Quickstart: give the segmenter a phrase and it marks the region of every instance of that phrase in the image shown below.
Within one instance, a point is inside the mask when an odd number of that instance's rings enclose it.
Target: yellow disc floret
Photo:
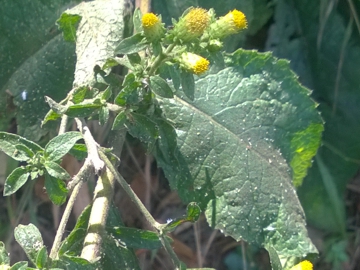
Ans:
[[[187,52],[186,52],[181,55],[181,56],[179,60],[181,66],[188,71],[194,74],[199,75],[203,73],[208,70],[210,62],[207,59],[195,54]]]
[[[143,15],[142,20],[142,24],[143,28],[150,28],[155,26],[160,21],[158,17],[155,14],[151,13],[147,13]]]
[[[184,42],[189,42],[201,36],[209,25],[210,20],[210,16],[207,10],[200,8],[191,8],[187,14],[180,18],[179,22],[174,25],[173,33],[176,38]]]
[[[313,270],[313,265],[310,261],[306,260],[303,261],[296,265],[291,268],[290,270]]]
[[[194,8],[189,11],[189,12],[184,18],[186,25],[188,31],[198,36],[202,35],[202,34],[207,27],[209,23],[209,16],[207,12],[207,10],[200,8]]]
[[[234,27],[239,31],[243,29],[247,28],[247,21],[245,16],[242,12],[235,9],[234,10],[228,13],[225,17],[227,19],[231,21],[232,21]]]

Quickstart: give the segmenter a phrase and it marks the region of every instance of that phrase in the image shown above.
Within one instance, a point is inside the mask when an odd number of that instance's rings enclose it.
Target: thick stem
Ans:
[[[115,183],[113,174],[106,168],[104,173],[99,177],[94,193],[94,199],[89,219],[89,223],[86,237],[85,237],[83,249],[81,255],[81,257],[91,262],[96,261],[100,255],[103,236],[105,231],[106,223],[107,218],[113,194],[114,183]]]

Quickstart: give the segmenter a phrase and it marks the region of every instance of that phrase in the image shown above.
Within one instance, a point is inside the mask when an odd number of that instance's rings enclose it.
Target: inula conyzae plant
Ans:
[[[186,269],[186,265],[178,258],[172,247],[168,233],[184,222],[196,222],[203,211],[210,226],[237,240],[243,240],[266,249],[269,253],[273,269],[312,269],[312,260],[317,251],[307,234],[304,214],[294,188],[300,186],[320,143],[323,121],[316,110],[317,104],[309,97],[310,91],[299,83],[295,74],[290,70],[288,61],[275,58],[272,54],[239,49],[232,53],[223,53],[223,41],[230,36],[239,34],[249,26],[245,14],[235,9],[218,18],[213,9],[191,8],[166,28],[160,16],[152,13],[142,14],[137,9],[133,16],[134,35],[123,39],[123,1],[95,1],[82,3],[63,13],[57,22],[65,40],[76,44],[77,59],[73,86],[62,101],[45,96],[50,109],[41,123],[45,127],[51,122],[61,119],[58,135],[42,146],[26,137],[0,132],[0,150],[21,163],[8,176],[4,185],[4,197],[16,192],[28,181],[36,181],[39,176],[44,176],[46,192],[54,204],[61,205],[69,199],[49,255],[38,229],[32,224],[18,226],[15,230],[15,239],[23,248],[32,264],[38,269],[140,269],[133,249],[164,249],[171,258],[175,269]],[[150,214],[117,169],[126,133],[140,140],[162,169],[172,188],[188,206],[185,216],[160,224]],[[152,230],[147,231],[124,226],[111,202],[114,188],[118,183],[142,213]],[[93,175],[98,175],[93,202],[85,209],[70,234],[63,240],[63,234],[73,205],[82,184]],[[102,125],[110,123],[109,149],[96,142],[87,121],[96,119]],[[80,170],[73,178],[60,164],[67,153],[84,162]],[[28,262],[19,262],[11,266],[4,244],[0,242],[0,269],[29,269]],[[119,65],[129,71],[122,77],[113,72]],[[70,121],[76,123],[78,131],[68,131]]]

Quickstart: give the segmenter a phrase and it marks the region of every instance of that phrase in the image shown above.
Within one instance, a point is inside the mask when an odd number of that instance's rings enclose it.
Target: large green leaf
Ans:
[[[43,97],[47,95],[57,100],[62,99],[71,87],[73,75],[75,55],[73,45],[64,42],[55,24],[56,19],[64,9],[76,1],[64,0],[52,2],[37,0],[27,0],[20,2],[4,0],[0,7],[0,53],[1,57],[0,76],[0,92],[3,97],[0,101],[0,130],[6,129],[12,117],[16,117],[18,128],[18,133],[27,137],[37,140],[45,131],[39,132],[40,122],[48,109]],[[11,111],[12,101],[17,106]]]
[[[175,126],[178,138],[178,150],[171,145],[171,136],[163,148],[156,151],[155,155],[170,181],[172,187],[178,189],[180,196],[186,201],[197,201],[206,211],[207,220],[211,225],[238,240],[242,239],[267,247],[272,246],[280,257],[301,257],[317,251],[307,236],[305,225],[305,217],[292,183],[300,184],[320,143],[323,122],[316,109],[316,103],[309,98],[310,91],[299,84],[295,75],[289,68],[289,63],[284,60],[278,60],[269,53],[262,54],[254,51],[239,50],[226,59],[227,68],[219,72],[197,80],[194,101],[189,100],[180,91],[173,100],[159,99],[165,115]],[[174,157],[170,159],[163,158],[172,153]],[[161,142],[163,129],[159,128]],[[187,170],[182,164],[187,163]]]
[[[67,11],[62,15],[61,22],[62,25],[74,25],[73,16],[64,16],[64,14],[71,15],[78,15],[82,17],[78,24],[76,35],[76,48],[77,60],[75,74],[74,86],[78,86],[91,85],[94,81],[94,68],[96,65],[103,66],[108,58],[113,57],[114,50],[123,36],[124,24],[123,20],[124,10],[124,1],[114,0],[108,1],[100,1],[84,2]],[[63,28],[65,35],[69,35],[68,31],[75,29],[71,27],[67,28]]]
[[[357,172],[359,168],[360,152],[359,136],[360,132],[360,112],[357,107],[360,102],[359,88],[360,82],[359,72],[360,50],[358,39],[358,32],[352,31],[348,19],[344,20],[342,13],[347,2],[342,2],[336,10],[336,5],[330,10],[326,4],[321,8],[320,2],[308,0],[304,1],[279,1],[276,8],[274,24],[268,42],[268,47],[276,56],[290,58],[292,67],[299,75],[302,82],[314,89],[313,95],[320,103],[319,109],[325,121],[325,131],[323,135],[324,145],[317,154],[324,164],[320,165],[316,160],[298,193],[310,224],[323,230],[344,233],[345,220],[338,217],[339,207],[345,212],[345,205],[341,199],[334,205],[334,195],[342,197],[348,182]],[[325,178],[320,169],[325,166],[332,178]],[[325,183],[331,185],[335,189],[330,189]],[[300,18],[295,22],[294,17]]]

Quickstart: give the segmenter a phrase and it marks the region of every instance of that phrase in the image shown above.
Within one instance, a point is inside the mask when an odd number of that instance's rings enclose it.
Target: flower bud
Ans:
[[[195,54],[187,52],[186,52],[181,55],[181,56],[179,60],[181,67],[182,67],[186,70],[194,74],[199,75],[203,73],[208,70],[209,66],[209,62],[207,59]]]
[[[142,26],[145,37],[146,35],[147,40],[151,42],[160,40],[164,35],[165,31],[165,29],[161,21],[161,18],[152,13],[147,13],[142,16]]]
[[[208,14],[207,10],[200,8],[191,8],[185,16],[181,17],[178,23],[174,25],[173,33],[178,39],[187,42],[191,41],[201,36],[204,32],[207,27],[208,27],[210,19],[210,15]]]
[[[313,266],[311,262],[307,260],[305,260],[296,265],[291,268],[290,270],[313,270]]]
[[[224,16],[219,18],[219,19],[210,25],[209,34],[212,39],[222,39],[230,35],[235,34],[241,31],[242,30],[247,28],[247,23],[246,16],[242,12],[235,9]]]

